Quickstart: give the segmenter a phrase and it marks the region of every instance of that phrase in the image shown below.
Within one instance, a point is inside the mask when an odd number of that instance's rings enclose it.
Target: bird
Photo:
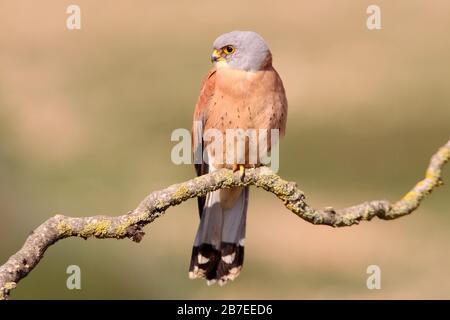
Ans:
[[[211,56],[212,67],[204,78],[194,111],[193,138],[194,152],[207,149],[209,142],[203,137],[206,130],[213,129],[223,134],[232,129],[279,130],[279,135],[284,136],[286,126],[288,105],[284,85],[278,73],[272,65],[272,53],[261,35],[252,31],[233,31],[221,35],[215,39]],[[216,283],[223,285],[239,276],[244,260],[244,245],[249,193],[249,187],[236,187],[209,192],[206,196],[198,197],[198,208],[200,220],[192,251],[188,277],[192,279],[201,278],[206,279],[208,285]],[[231,163],[216,161],[219,155],[212,152],[206,152],[206,159],[194,165],[198,176],[213,172],[223,168],[231,169],[244,175],[246,169],[261,165],[259,158],[256,163],[250,163],[248,141],[246,141],[245,159],[233,158]],[[224,153],[229,151],[224,144]],[[270,151],[271,141],[266,148]]]

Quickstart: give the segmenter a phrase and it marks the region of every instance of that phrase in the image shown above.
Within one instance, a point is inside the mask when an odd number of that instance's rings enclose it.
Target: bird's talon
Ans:
[[[239,172],[241,173],[239,173],[241,180],[244,178],[245,174],[245,169],[244,165],[240,165],[239,168]]]

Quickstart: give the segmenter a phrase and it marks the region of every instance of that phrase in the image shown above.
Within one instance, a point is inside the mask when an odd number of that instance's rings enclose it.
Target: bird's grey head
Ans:
[[[212,62],[215,63],[226,62],[227,65],[233,68],[249,71],[255,71],[263,69],[271,64],[271,53],[263,38],[255,32],[249,31],[231,31],[220,36],[214,41],[213,46],[214,51],[211,57]]]

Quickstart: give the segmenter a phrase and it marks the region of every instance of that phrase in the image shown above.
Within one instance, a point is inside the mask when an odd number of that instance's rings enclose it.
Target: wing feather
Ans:
[[[208,115],[210,105],[215,89],[215,82],[216,70],[212,68],[208,73],[204,79],[201,88],[200,92],[194,111],[194,120],[192,130],[192,140],[194,155],[195,157],[195,152],[201,152],[204,150],[203,136],[203,132]],[[199,176],[208,173],[209,169],[207,164],[203,160],[202,156],[202,162],[195,165],[196,174]],[[198,208],[200,217],[201,217],[205,203],[206,197],[198,197]],[[202,132],[196,132],[196,128],[198,128],[195,123],[198,121],[201,123]],[[194,147],[201,148],[200,151],[194,149]],[[197,142],[196,139],[203,139]]]

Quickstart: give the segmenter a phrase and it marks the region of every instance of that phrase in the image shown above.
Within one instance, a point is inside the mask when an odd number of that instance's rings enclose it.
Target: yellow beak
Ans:
[[[213,53],[211,55],[211,61],[212,63],[221,61],[225,61],[225,59],[222,55],[222,51],[220,50],[214,49]]]

